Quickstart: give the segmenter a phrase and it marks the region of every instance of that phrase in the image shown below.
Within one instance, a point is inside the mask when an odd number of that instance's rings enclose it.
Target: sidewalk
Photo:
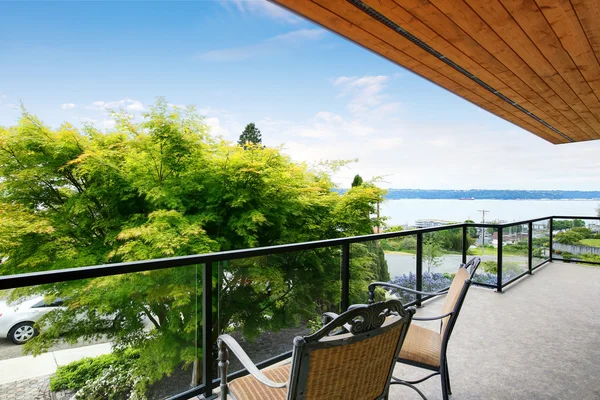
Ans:
[[[3,360],[0,360],[0,385],[12,382],[35,378],[52,374],[56,371],[57,367],[87,357],[92,357],[111,352],[111,343],[104,343],[95,345],[63,350],[53,351],[37,356],[26,356]]]

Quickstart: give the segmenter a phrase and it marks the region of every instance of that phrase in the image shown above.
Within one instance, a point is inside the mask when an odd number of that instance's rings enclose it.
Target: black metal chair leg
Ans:
[[[449,371],[448,365],[446,360],[445,367],[445,374],[447,382],[447,390],[449,395],[452,395],[450,380]]]
[[[440,368],[442,392],[443,400],[449,400],[448,378],[447,375],[447,366],[443,364]]]

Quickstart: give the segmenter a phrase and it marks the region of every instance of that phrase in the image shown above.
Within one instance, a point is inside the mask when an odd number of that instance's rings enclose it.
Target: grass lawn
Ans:
[[[579,242],[579,243],[583,245],[592,247],[596,247],[600,248],[600,239],[584,239]]]
[[[479,248],[470,248],[467,253],[469,255],[477,256],[478,255],[485,255],[496,256],[497,254],[497,249],[495,248],[485,247],[483,254],[482,251],[481,247],[477,247]]]

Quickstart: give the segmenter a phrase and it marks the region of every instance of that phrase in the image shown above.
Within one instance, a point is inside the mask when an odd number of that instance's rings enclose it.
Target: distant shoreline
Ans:
[[[418,198],[414,197],[410,198],[390,198],[386,196],[384,198],[387,200],[456,200],[465,201],[486,200],[509,201],[581,201],[600,202],[600,198],[591,198],[587,199],[573,198],[562,198],[558,199],[546,198],[527,198],[525,199],[521,198],[517,198],[513,199],[509,198],[500,199],[496,198],[482,198],[470,199],[446,198]]]
[[[585,200],[594,201],[600,201],[600,191],[555,190],[496,190],[480,189],[458,190],[437,190],[415,189],[396,189],[392,188],[387,190],[386,199],[391,200],[409,199],[430,200],[461,200],[465,201],[482,200],[545,200],[549,201],[556,200],[566,200],[581,201]],[[339,191],[343,193],[349,189],[340,189]]]

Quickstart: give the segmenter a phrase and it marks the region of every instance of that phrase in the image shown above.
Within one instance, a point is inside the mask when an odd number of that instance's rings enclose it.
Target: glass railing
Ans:
[[[593,256],[598,233],[594,230],[600,225],[596,217],[546,217],[538,219],[504,224],[457,224],[430,228],[233,251],[15,275],[0,276],[0,301],[12,300],[21,301],[37,296],[48,302],[61,301],[33,327],[41,334],[24,346],[9,348],[0,344],[0,360],[24,356],[21,349],[73,361],[74,355],[119,354],[119,360],[133,359],[131,368],[122,365],[114,367],[136,376],[129,384],[142,390],[148,399],[186,399],[199,395],[209,396],[217,386],[216,341],[219,334],[228,333],[240,341],[252,359],[262,368],[289,357],[293,338],[318,329],[321,323],[319,316],[326,311],[343,312],[349,305],[368,301],[368,284],[373,281],[386,281],[426,292],[442,290],[449,286],[460,263],[476,256],[484,260],[474,279],[474,284],[500,290],[552,259],[568,261],[561,246],[571,238],[586,251],[569,261],[600,263]],[[398,292],[381,290],[376,293],[376,301],[390,296],[400,298],[405,305],[419,304],[428,298]],[[229,370],[234,376],[242,376],[246,371],[233,360]],[[19,335],[27,335],[31,331],[20,325]],[[72,392],[82,382],[71,382]],[[53,389],[62,390],[63,386],[55,382]],[[67,371],[63,376],[76,381]],[[40,360],[31,358],[32,366]]]
[[[554,259],[561,260],[567,263],[573,262],[586,263],[595,263],[600,262],[600,221],[598,218],[582,217],[556,217],[552,219],[552,256]]]
[[[528,271],[529,269],[529,239],[528,224],[518,224],[504,227],[502,230],[502,280],[503,284],[510,281]]]

